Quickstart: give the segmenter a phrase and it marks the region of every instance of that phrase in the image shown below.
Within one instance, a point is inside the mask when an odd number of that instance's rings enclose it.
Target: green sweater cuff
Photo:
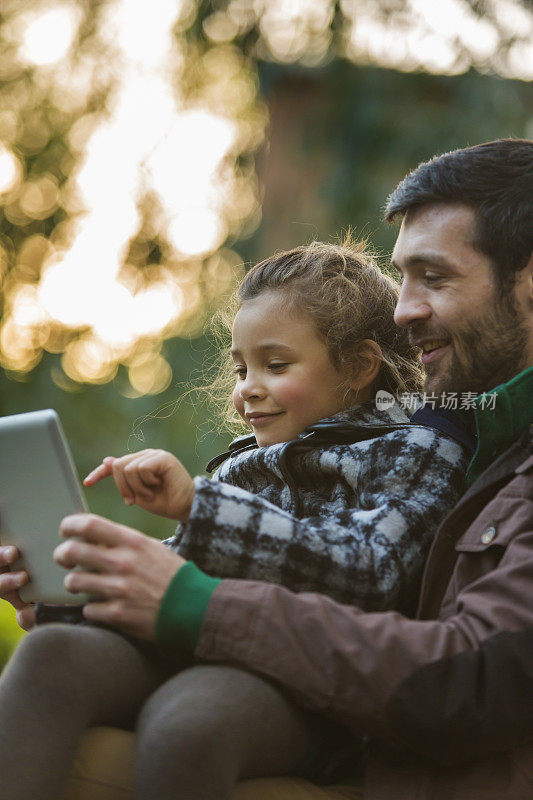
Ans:
[[[188,562],[180,568],[169,584],[161,603],[156,621],[156,641],[167,651],[175,652],[184,650],[193,653],[197,646],[205,614],[213,592],[221,581],[204,573],[192,562]]]

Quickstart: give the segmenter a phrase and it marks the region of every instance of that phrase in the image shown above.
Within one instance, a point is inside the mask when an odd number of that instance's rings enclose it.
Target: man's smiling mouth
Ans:
[[[422,345],[422,349],[425,354],[428,354],[436,350],[446,346],[449,343],[447,339],[433,339],[425,341]]]
[[[425,366],[429,365],[438,360],[444,353],[450,343],[449,340],[443,339],[426,340],[422,345],[422,353],[421,357],[422,363]]]
[[[421,349],[421,359],[423,364],[426,365],[436,361],[445,351],[450,344],[450,340],[447,338],[436,338],[420,339],[413,341],[413,345]]]

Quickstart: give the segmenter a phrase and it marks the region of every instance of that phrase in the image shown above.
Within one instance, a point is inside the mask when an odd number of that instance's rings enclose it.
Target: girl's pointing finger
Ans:
[[[89,473],[83,481],[84,486],[92,486],[104,478],[110,477],[113,473],[112,465],[115,460],[114,457],[109,456],[104,458],[102,464],[97,467]]]

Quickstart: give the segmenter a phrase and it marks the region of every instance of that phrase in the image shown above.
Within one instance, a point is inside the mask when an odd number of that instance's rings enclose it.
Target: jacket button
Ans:
[[[486,545],[490,544],[496,536],[496,529],[492,526],[490,526],[482,533],[481,538],[481,542]]]

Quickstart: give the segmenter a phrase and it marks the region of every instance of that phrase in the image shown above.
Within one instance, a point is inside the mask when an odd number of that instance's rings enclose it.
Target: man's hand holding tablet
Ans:
[[[125,634],[149,641],[154,640],[156,619],[162,599],[173,577],[186,562],[182,557],[158,540],[129,527],[93,514],[77,514],[66,517],[61,523],[60,533],[67,540],[54,550],[54,559],[68,570],[77,565],[81,571],[73,571],[64,579],[68,589],[73,592],[83,592],[93,595],[96,599],[87,603],[83,609],[83,616],[90,621],[113,626]]]
[[[35,625],[35,606],[31,603],[25,603],[20,597],[18,589],[25,585],[29,579],[28,574],[24,571],[11,571],[10,566],[16,562],[20,556],[17,548],[13,546],[0,546],[0,598],[10,603],[17,610],[17,621],[21,628],[25,630],[29,630]]]
[[[62,519],[69,514],[86,511],[87,507],[68,446],[55,411],[48,409],[16,415],[0,417],[0,545],[9,549],[3,551],[4,570],[9,565],[13,566],[15,575],[3,577],[1,586],[7,586],[9,591],[18,590],[18,595],[25,604],[36,602],[55,605],[83,605],[90,597],[69,593],[64,586],[64,572],[55,562],[52,555],[59,538],[59,527]]]
[[[146,640],[153,639],[159,605],[169,583],[185,561],[159,541],[131,528],[88,513],[68,447],[55,412],[49,410],[0,418],[0,597],[15,606],[20,627],[29,630],[35,623],[34,600],[54,604],[83,605],[83,616],[88,620],[111,625],[126,633]],[[191,500],[190,492],[186,492],[183,500],[180,516],[187,516]],[[57,545],[60,535],[67,541]]]

